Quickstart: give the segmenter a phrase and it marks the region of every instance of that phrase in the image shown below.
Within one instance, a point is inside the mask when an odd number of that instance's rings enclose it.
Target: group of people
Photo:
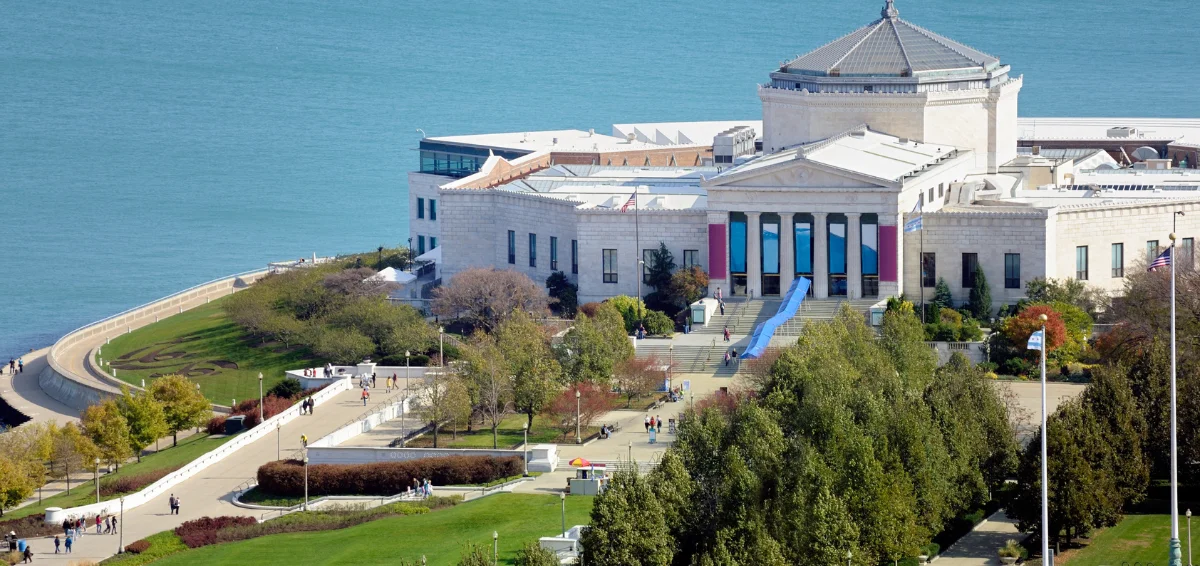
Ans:
[[[422,480],[413,477],[413,483],[406,491],[406,496],[410,497],[427,498],[432,496],[433,494],[431,481],[427,478]]]
[[[169,498],[169,503],[170,513],[174,515],[178,515],[180,510],[181,505],[181,501],[179,497],[172,493]]]
[[[9,552],[19,552],[18,539],[15,531],[10,531],[5,537],[6,546]],[[30,546],[27,543],[22,552],[22,556],[24,563],[31,563],[33,560],[33,554]],[[56,547],[57,545],[57,538],[56,536]]]
[[[392,377],[386,378],[385,382],[386,388],[386,392],[389,393],[395,390],[399,390],[398,380],[398,376],[394,373]]]
[[[735,364],[738,358],[738,354],[736,348],[734,348],[726,352],[724,356],[724,363],[727,368],[732,360]]]
[[[23,358],[10,358],[8,365],[10,374],[14,375],[18,373],[22,373],[24,368]],[[1,374],[4,367],[0,366],[0,372]]]
[[[301,404],[301,414],[304,415],[305,414],[312,415],[315,403],[311,396],[303,400]]]

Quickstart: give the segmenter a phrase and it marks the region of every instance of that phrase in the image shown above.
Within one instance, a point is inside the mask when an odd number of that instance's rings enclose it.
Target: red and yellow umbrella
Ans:
[[[577,457],[569,461],[568,465],[578,467],[588,467],[592,465],[589,461],[581,457]]]

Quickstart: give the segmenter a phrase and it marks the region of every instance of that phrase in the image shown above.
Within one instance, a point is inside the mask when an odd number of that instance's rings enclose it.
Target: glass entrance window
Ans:
[[[731,295],[744,295],[746,291],[746,275],[747,265],[746,261],[747,223],[745,213],[733,212],[730,215],[730,233],[729,237],[730,271],[732,282]]]
[[[780,281],[780,218],[778,214],[764,213],[761,218],[762,282],[762,295],[777,295],[781,294]]]
[[[795,246],[794,247],[794,255],[795,277],[805,277],[812,280],[813,274],[813,217],[808,214],[796,214],[793,229]],[[810,285],[808,292],[810,296],[814,294],[814,286]]]
[[[846,267],[846,247],[847,221],[844,215],[831,214],[828,218],[828,233],[829,289],[829,296],[845,296],[847,292]]]
[[[862,293],[863,297],[877,297],[879,281],[878,256],[879,236],[877,214],[863,214],[860,228],[861,236],[861,259]]]

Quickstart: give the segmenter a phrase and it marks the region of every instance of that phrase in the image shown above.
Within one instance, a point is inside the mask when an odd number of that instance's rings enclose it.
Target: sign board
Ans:
[[[906,222],[904,228],[905,233],[917,231],[921,230],[923,226],[922,220],[922,216],[918,216],[907,221]]]
[[[690,380],[683,380],[682,383],[681,389],[682,391],[686,391],[690,390]]]

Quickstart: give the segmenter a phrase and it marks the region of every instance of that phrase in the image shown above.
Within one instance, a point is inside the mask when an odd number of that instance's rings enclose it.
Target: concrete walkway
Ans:
[[[937,566],[979,566],[1001,564],[996,553],[1010,539],[1020,540],[1023,535],[1016,529],[1016,521],[1008,518],[1002,509],[991,516],[952,546],[944,551],[936,561]]]
[[[236,507],[231,502],[233,492],[255,476],[259,466],[276,459],[276,434],[269,434],[177,486],[172,492],[182,500],[180,515],[168,514],[169,492],[144,505],[126,512],[122,524],[125,545],[158,532],[174,528],[185,521],[207,516],[232,515],[259,516],[264,512]],[[363,407],[357,389],[352,389],[317,407],[313,415],[299,418],[284,426],[279,435],[282,457],[286,457],[300,449],[300,435],[305,434],[311,439],[321,438],[373,406]],[[30,540],[37,564],[55,564],[66,565],[73,561],[88,560],[98,561],[117,553],[120,536],[88,534],[75,541],[73,554],[54,555],[52,537]],[[114,500],[112,510],[117,513],[120,504]]]
[[[25,363],[24,371],[14,376],[7,372],[0,376],[0,397],[10,406],[30,418],[30,423],[55,421],[62,425],[68,422],[78,422],[78,412],[52,398],[43,391],[38,382],[38,376],[46,366],[45,356],[50,348],[43,348],[21,356]]]

